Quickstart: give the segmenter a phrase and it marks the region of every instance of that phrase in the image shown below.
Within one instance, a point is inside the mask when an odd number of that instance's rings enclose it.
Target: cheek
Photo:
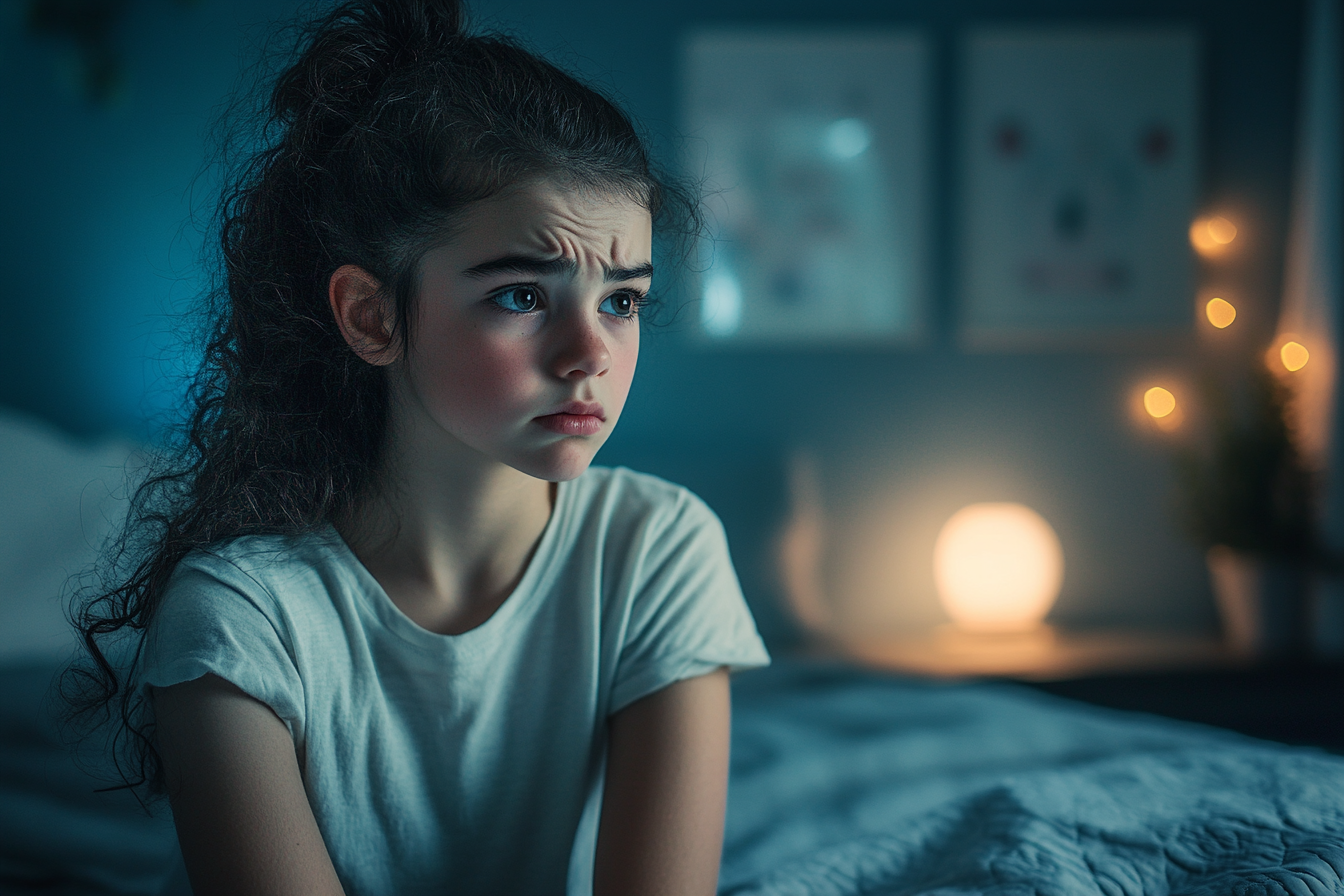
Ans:
[[[438,347],[423,368],[425,373],[421,388],[431,399],[435,411],[457,419],[443,423],[471,426],[473,422],[485,423],[527,403],[536,386],[533,360],[526,344],[521,340],[492,339],[486,334],[476,334],[471,338],[446,338],[438,341]]]
[[[635,331],[629,339],[617,341],[610,349],[612,356],[611,370],[612,384],[612,399],[619,401],[623,405],[630,389],[636,368],[639,350],[639,339],[637,325]]]

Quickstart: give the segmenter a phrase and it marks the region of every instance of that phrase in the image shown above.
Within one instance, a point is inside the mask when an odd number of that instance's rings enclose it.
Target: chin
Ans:
[[[553,482],[569,481],[583,474],[590,466],[600,445],[574,444],[568,439],[552,446],[546,451],[511,464],[516,469],[538,479]]]

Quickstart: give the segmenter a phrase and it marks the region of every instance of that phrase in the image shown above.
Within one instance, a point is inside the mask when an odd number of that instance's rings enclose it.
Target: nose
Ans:
[[[571,314],[560,326],[552,361],[552,370],[560,379],[579,380],[604,375],[610,367],[611,355],[598,321],[581,314]]]

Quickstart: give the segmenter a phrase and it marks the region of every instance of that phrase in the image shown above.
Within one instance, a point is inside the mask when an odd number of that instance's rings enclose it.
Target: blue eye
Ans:
[[[505,311],[522,314],[529,313],[536,310],[541,305],[541,295],[539,290],[533,286],[522,285],[511,287],[490,297],[491,301]]]
[[[605,298],[598,309],[602,312],[623,318],[627,318],[637,316],[639,307],[644,302],[644,296],[631,292],[619,292]]]

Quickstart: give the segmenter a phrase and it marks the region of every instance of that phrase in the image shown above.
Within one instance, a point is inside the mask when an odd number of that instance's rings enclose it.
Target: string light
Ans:
[[[1215,297],[1206,304],[1205,311],[1208,320],[1215,328],[1224,329],[1231,325],[1235,319],[1237,314],[1235,307],[1223,298]]]
[[[1226,218],[1219,216],[1198,218],[1191,226],[1189,236],[1192,245],[1199,254],[1209,257],[1220,255],[1233,243],[1238,233],[1238,228]]]
[[[1306,347],[1295,341],[1288,341],[1280,348],[1279,357],[1284,367],[1290,372],[1295,372],[1301,369],[1309,362],[1310,354]]]
[[[1166,418],[1176,410],[1177,403],[1174,395],[1168,389],[1158,386],[1154,386],[1145,391],[1143,398],[1144,408],[1151,417],[1155,419]]]

